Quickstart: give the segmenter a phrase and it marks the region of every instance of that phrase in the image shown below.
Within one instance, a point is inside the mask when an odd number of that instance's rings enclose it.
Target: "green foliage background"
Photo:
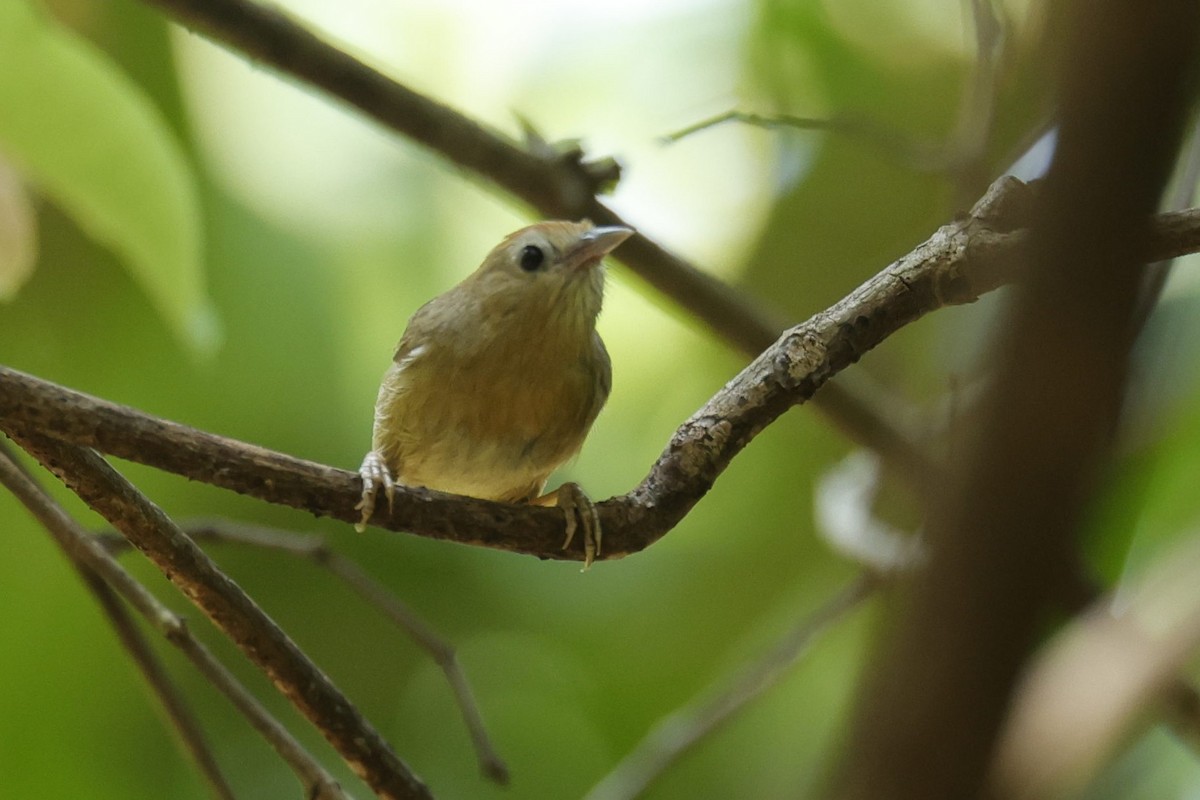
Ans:
[[[0,27],[30,15],[70,56],[0,82],[0,151],[26,182],[37,211],[39,257],[30,281],[0,311],[0,362],[170,419],[326,463],[354,468],[367,446],[375,387],[409,313],[471,270],[493,242],[528,219],[527,212],[432,157],[313,96],[219,54],[131,0],[12,1]],[[973,56],[959,3],[791,0],[677,2],[649,11],[620,6],[606,18],[583,4],[539,5],[540,26],[519,3],[494,4],[508,24],[495,28],[425,3],[362,1],[332,13],[298,2],[294,8],[400,79],[506,131],[516,109],[553,137],[582,137],[592,152],[622,157],[628,172],[613,201],[636,225],[798,320],[834,301],[952,217],[961,188],[865,140],[811,132],[767,132],[728,124],[664,148],[655,138],[729,108],[811,115],[854,113],[917,139],[949,140]],[[317,568],[279,555],[219,546],[213,555],[351,696],[440,797],[579,797],[662,716],[757,653],[854,575],[812,532],[812,485],[849,444],[807,407],[786,416],[742,454],[690,517],[650,551],[591,570],[375,531],[366,533],[124,463],[121,469],[174,517],[221,516],[321,534],[394,590],[454,642],[515,782],[506,794],[481,780],[445,683],[424,654]],[[12,498],[0,492],[0,687],[0,771],[8,797],[205,797],[98,609],[61,556]],[[1195,527],[1200,405],[1195,402],[1195,284],[1182,269],[1143,342],[1127,457],[1095,517],[1096,568],[1114,579]],[[676,427],[745,362],[617,265],[601,326],[615,363],[615,391],[581,457],[564,472],[598,499],[626,491],[640,479]],[[651,798],[819,796],[866,656],[871,609],[839,625],[784,681],[665,776]],[[895,337],[858,367],[907,402],[932,398],[965,378],[996,299],[938,314]],[[240,718],[165,645],[161,653],[188,692],[235,787],[249,798],[295,797],[296,783]],[[999,88],[993,167],[1038,123],[1050,87],[1037,55],[1038,7],[1012,2],[1009,53]],[[1134,744],[1092,796],[1163,797],[1199,790],[1200,774],[1188,753],[1159,731]],[[323,742],[195,612],[187,613],[198,631],[358,796],[367,795]],[[112,102],[47,137],[16,135],[45,114],[88,109],[49,105],[39,80],[85,96],[102,83]],[[68,164],[94,153],[101,132],[115,141],[104,172],[84,178]],[[187,604],[134,555],[124,562],[180,611]],[[97,225],[95,209],[132,208],[112,225]],[[71,496],[53,486],[68,507],[98,525]],[[173,222],[159,217],[164,204],[187,212]],[[158,252],[136,245],[167,240]]]

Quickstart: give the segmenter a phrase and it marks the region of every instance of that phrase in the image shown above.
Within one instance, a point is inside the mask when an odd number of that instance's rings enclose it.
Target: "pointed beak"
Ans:
[[[625,226],[596,227],[581,236],[575,245],[567,255],[568,266],[573,269],[578,269],[593,265],[634,234],[634,230]]]

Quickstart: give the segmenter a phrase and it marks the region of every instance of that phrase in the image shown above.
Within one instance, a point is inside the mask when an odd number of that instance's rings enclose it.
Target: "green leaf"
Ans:
[[[211,351],[219,340],[216,320],[205,294],[197,192],[187,160],[164,120],[137,85],[124,76],[103,53],[49,19],[26,0],[2,0],[0,8],[0,149],[49,197],[93,237],[115,251],[174,331],[197,350]]]

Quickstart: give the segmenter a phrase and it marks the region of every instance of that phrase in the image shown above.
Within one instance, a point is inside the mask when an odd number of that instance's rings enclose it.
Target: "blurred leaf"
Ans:
[[[1200,520],[1200,507],[1193,486],[1200,467],[1200,371],[1197,367],[1196,351],[1200,336],[1200,294],[1191,289],[1172,292],[1158,305],[1135,346],[1133,376],[1126,405],[1126,452],[1105,478],[1091,521],[1087,543],[1090,562],[1107,583],[1116,583],[1124,573],[1141,569],[1164,548],[1195,534]]]
[[[55,25],[24,0],[0,3],[0,105],[22,113],[0,115],[0,147],[58,204],[90,234],[121,255],[125,265],[176,332],[195,348],[209,351],[217,344],[217,326],[204,293],[198,201],[191,171],[168,127],[137,86],[125,78],[101,52]]]
[[[19,177],[4,160],[0,159],[0,301],[11,300],[32,274],[37,258],[37,230],[31,201]]]

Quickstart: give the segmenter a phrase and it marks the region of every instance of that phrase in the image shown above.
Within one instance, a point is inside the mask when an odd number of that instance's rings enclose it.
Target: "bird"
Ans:
[[[543,493],[552,472],[577,454],[611,390],[611,360],[596,328],[604,293],[604,257],[635,233],[630,227],[555,220],[529,225],[505,237],[468,277],[419,308],[409,320],[381,382],[375,406],[371,448],[361,463],[360,532],[374,515],[378,493],[382,488],[391,510],[396,484],[497,501],[561,506],[566,516],[565,550],[579,528],[583,533],[586,570],[600,552],[602,533],[594,504],[576,483],[565,483],[552,493]]]

